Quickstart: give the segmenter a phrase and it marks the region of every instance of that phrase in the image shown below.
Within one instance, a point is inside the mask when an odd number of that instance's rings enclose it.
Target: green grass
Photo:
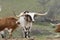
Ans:
[[[27,10],[31,11],[40,12],[40,10],[41,10],[39,5],[38,0],[0,0],[0,4],[2,7],[2,11],[0,13],[0,17],[5,17],[10,16],[14,16],[13,13],[14,10],[16,14],[18,14],[23,11]]]
[[[0,0],[0,4],[2,7],[2,11],[0,13],[0,18],[2,17],[15,16],[13,14],[13,10],[16,14],[20,14],[19,13],[26,10],[34,12],[41,12],[39,11],[43,10],[41,6],[39,6],[40,4],[39,5],[38,0]],[[37,40],[45,40],[46,36],[51,35],[51,34],[53,31],[53,30],[52,26],[48,23],[35,23],[37,24],[33,24],[32,31],[31,35],[36,37]],[[22,33],[21,28],[17,28],[13,33],[13,37],[17,38],[15,37],[21,37]]]
[[[37,24],[33,24],[31,35],[31,36],[36,38],[38,40],[45,40],[47,36],[52,35],[52,30],[53,32],[52,28],[53,29],[48,23],[47,27],[46,25]],[[13,37],[16,38],[21,37],[22,36],[22,32],[21,28],[17,28],[13,33]]]

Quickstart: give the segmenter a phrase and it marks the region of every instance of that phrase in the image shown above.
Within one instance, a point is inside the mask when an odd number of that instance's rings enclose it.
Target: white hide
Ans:
[[[22,11],[19,16],[20,16],[17,22],[20,22],[20,25],[19,26],[23,27],[25,30],[25,26],[27,28],[28,27],[32,27],[32,22],[26,22],[25,18],[25,14],[23,17],[22,15],[24,14]],[[26,14],[31,16],[32,20],[32,21],[36,21],[34,19],[34,15],[37,13],[30,12],[29,13],[25,13]]]
[[[29,31],[30,29],[31,31],[32,23],[33,22],[26,22],[25,17],[26,16],[20,16],[17,22],[21,22],[20,23],[19,27],[20,25],[26,32],[25,26],[26,28],[30,27]],[[32,13],[32,19],[33,17],[34,13],[33,15]],[[29,14],[31,15],[30,12]],[[26,14],[27,14],[27,13],[26,12]],[[33,20],[34,22],[34,19]]]
[[[35,14],[36,15],[46,15],[48,13],[43,14],[39,14],[32,12],[28,12],[30,13],[26,12],[26,13],[22,12],[16,17],[19,17],[18,21],[15,23],[19,23],[17,22],[21,23],[18,25],[23,28],[21,29],[25,29],[23,31],[23,37],[25,35],[24,32],[27,32],[28,34],[28,31],[31,32],[32,22],[36,21],[34,19]],[[29,15],[31,17],[32,21],[31,22],[27,21],[26,21],[25,17],[26,19],[25,15]],[[31,28],[27,30],[26,28]],[[27,37],[28,37],[28,36],[27,35]]]
[[[25,16],[21,16],[21,18],[20,16],[17,22],[17,23],[20,22],[20,25],[19,26],[23,28],[25,31],[25,28],[26,22],[24,18],[25,18]]]

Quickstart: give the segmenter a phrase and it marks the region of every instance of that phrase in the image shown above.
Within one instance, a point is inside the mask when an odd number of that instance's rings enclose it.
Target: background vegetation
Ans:
[[[4,17],[13,16],[14,16],[13,12],[14,10],[15,14],[18,14],[23,11],[27,10],[31,12],[39,12],[43,13],[47,11],[48,11],[48,15],[44,16],[41,17],[41,16],[37,18],[37,20],[38,22],[42,20],[44,21],[49,20],[54,20],[52,21],[56,20],[54,21],[59,20],[60,20],[60,0],[0,0],[0,6],[2,10],[0,13],[0,18]]]

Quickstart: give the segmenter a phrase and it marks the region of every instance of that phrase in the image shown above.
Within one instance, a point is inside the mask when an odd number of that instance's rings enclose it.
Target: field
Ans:
[[[17,14],[18,14],[23,11],[28,10],[29,11],[36,12],[36,11],[40,12],[40,8],[38,4],[38,1],[36,0],[31,0],[33,1],[27,0],[0,0],[0,5],[2,9],[2,11],[0,13],[0,17],[5,17],[10,16],[14,16],[13,11]],[[37,7],[37,5],[38,5],[38,6]]]
[[[56,29],[54,28],[48,23],[41,23],[39,24],[38,22],[37,24],[33,24],[32,30],[31,33],[31,38],[33,38],[35,40],[60,40],[59,36],[58,38],[54,37],[56,34],[54,31]],[[15,38],[19,40],[27,40],[29,39],[22,38],[22,34],[21,36],[22,32],[20,28],[19,29],[17,28],[13,33],[13,38]]]
[[[51,25],[47,23],[45,24],[40,24],[36,23],[38,24],[33,24],[32,30],[31,33],[31,38],[33,38],[35,40],[52,40],[50,39],[55,40],[54,36],[55,34],[53,29],[54,29]],[[13,33],[12,39],[8,39],[11,40],[27,40],[29,39],[22,38],[22,32],[21,28],[17,28]],[[1,36],[0,38],[2,39]],[[59,38],[58,37],[58,39],[59,39]]]
[[[13,14],[15,12],[16,15],[18,15],[19,13],[23,11],[28,10],[28,11],[32,11],[32,12],[39,12],[43,10],[43,7],[42,6],[40,6],[41,4],[38,2],[38,0],[0,0],[0,6],[2,10],[1,10],[1,12],[0,12],[0,18],[9,17],[9,16],[14,16],[14,14]],[[59,38],[56,38],[56,39],[53,37],[55,35],[55,32],[54,32],[55,28],[52,27],[50,24],[50,23],[44,22],[42,23],[42,22],[38,22],[38,23],[35,22],[35,23],[33,23],[32,31],[31,31],[31,37],[33,37],[34,38],[34,40],[59,40]],[[12,37],[13,39],[9,39],[9,40],[26,40],[22,38],[22,31],[21,28],[18,28],[12,33],[13,35]],[[50,6],[53,3],[53,1],[51,1],[51,4],[48,3],[47,5],[49,4]],[[5,40],[1,38],[1,36],[0,36],[0,40]],[[60,17],[60,15],[59,16]],[[47,10],[47,9],[46,10]],[[60,13],[59,14],[60,14]],[[27,39],[26,39],[27,40]]]

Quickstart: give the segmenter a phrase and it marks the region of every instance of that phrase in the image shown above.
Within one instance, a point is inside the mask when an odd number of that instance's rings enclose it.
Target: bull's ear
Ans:
[[[37,13],[34,15],[41,15],[39,16],[43,15],[47,15],[49,13],[47,12],[43,13],[45,14]]]

